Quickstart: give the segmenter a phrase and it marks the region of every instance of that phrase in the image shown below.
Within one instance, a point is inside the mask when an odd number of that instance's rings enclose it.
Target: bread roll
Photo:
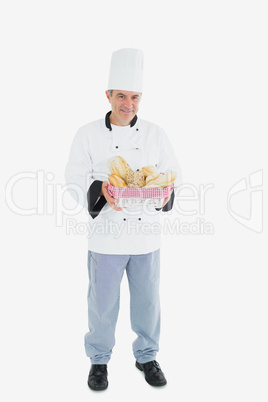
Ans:
[[[159,175],[158,169],[154,166],[151,165],[144,167],[141,169],[143,173],[146,178],[151,175],[155,176],[156,179],[157,175]]]
[[[112,174],[109,176],[109,180],[112,185],[119,187],[145,188],[162,187],[166,187],[175,181],[177,177],[177,173],[174,171],[167,172],[166,174],[160,174],[155,166],[151,165],[143,167],[142,169],[137,171],[133,171],[125,160],[120,156],[114,156],[108,160],[108,166]]]
[[[140,171],[127,171],[126,176],[126,183],[128,187],[137,188],[144,187],[146,183],[145,181],[145,177],[142,171],[142,170]]]
[[[149,181],[149,183],[144,186],[145,188],[156,187],[166,187],[168,186],[175,181],[177,177],[177,173],[174,171],[170,171],[165,174],[161,174],[155,179]]]
[[[115,157],[110,158],[107,163],[110,170],[112,174],[115,174],[125,180],[126,174],[127,171],[131,170],[130,166],[127,163],[121,156],[113,156]]]
[[[147,184],[152,180],[156,179],[160,174],[155,166],[150,165],[150,166],[143,167],[142,170],[145,176],[146,180],[146,184]]]
[[[127,187],[126,183],[125,182],[121,177],[116,175],[117,174],[113,174],[109,176],[109,180],[110,184],[114,185],[112,186],[121,187]]]
[[[159,173],[155,175],[150,174],[152,175],[146,177],[145,182],[146,180],[146,184],[150,184],[148,183],[152,180],[158,179],[157,178],[159,175]]]

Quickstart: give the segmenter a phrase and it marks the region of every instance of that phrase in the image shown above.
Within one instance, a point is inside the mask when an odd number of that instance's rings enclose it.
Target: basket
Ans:
[[[109,194],[113,197],[119,200],[119,202],[114,204],[118,207],[134,207],[143,205],[145,203],[152,206],[157,208],[161,208],[163,204],[164,199],[167,198],[174,187],[171,185],[164,188],[136,188],[120,187],[116,187],[110,184],[109,183],[108,190]]]

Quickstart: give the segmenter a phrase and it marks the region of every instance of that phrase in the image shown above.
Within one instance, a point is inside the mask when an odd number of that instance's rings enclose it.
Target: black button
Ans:
[[[118,148],[118,146],[115,147]]]
[[[124,221],[126,221],[126,218],[123,218]]]
[[[139,171],[139,169],[136,170]]]
[[[136,128],[136,132],[137,131],[140,129]]]
[[[140,220],[141,220],[141,218],[137,218]]]

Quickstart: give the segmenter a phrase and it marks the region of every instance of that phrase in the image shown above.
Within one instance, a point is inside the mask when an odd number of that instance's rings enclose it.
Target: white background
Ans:
[[[1,7],[1,158],[2,163],[1,250],[1,391],[5,401],[108,400],[133,401],[146,399],[190,401],[267,401],[267,338],[267,256],[264,248],[267,243],[267,148],[264,144],[267,133],[267,14],[264,1],[134,1],[26,1],[3,1]],[[66,234],[66,215],[61,226],[57,220],[62,210],[61,194],[64,184],[64,171],[73,137],[80,126],[102,117],[110,109],[105,95],[111,52],[123,47],[142,48],[145,56],[144,91],[139,116],[163,126],[173,144],[182,169],[184,182],[199,188],[201,184],[214,186],[205,194],[205,213],[180,218],[183,222],[195,222],[199,217],[212,224],[212,235],[177,232],[163,237],[161,291],[162,315],[161,350],[158,357],[169,383],[161,390],[149,386],[134,366],[131,345],[135,335],[130,331],[127,280],[123,280],[120,312],[116,336],[117,341],[109,368],[110,385],[106,393],[96,394],[89,390],[86,384],[90,363],[84,353],[83,338],[87,328],[86,294],[87,290],[87,241],[85,235]],[[260,170],[263,174],[263,229],[253,231],[232,218],[227,207],[228,192],[234,184]],[[45,175],[50,174],[44,184],[43,205],[38,214],[23,216],[12,211],[4,201],[4,189],[13,176],[21,172],[31,172],[35,176],[38,171]],[[36,180],[24,179],[13,187],[13,200],[22,208],[33,208],[37,202]],[[250,188],[232,200],[236,213],[250,218]],[[196,207],[198,203],[189,201],[184,207]],[[87,215],[80,215],[81,221],[87,221]],[[68,196],[64,193],[63,199],[68,205]]]

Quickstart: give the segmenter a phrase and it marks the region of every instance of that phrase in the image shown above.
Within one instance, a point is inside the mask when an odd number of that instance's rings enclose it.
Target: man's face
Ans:
[[[110,122],[115,125],[124,126],[129,125],[136,114],[137,114],[142,93],[137,92],[117,90],[113,90],[112,97],[107,90],[106,95],[108,99],[111,104],[112,112],[110,118]]]

